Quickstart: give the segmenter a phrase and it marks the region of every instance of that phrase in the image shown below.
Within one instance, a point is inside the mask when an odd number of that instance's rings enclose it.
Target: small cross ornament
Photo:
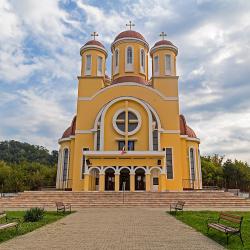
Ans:
[[[131,31],[132,26],[134,26],[136,25],[131,23],[133,22],[129,21],[129,24],[126,24],[127,27],[128,25]]]
[[[96,37],[99,36],[97,32],[95,31],[90,35],[94,37],[94,41]]]
[[[161,32],[159,36],[162,37],[162,40],[165,40],[165,37],[168,35],[164,32]]]

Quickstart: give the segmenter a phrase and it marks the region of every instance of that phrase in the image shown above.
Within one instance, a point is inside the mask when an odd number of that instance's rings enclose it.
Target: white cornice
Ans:
[[[80,53],[81,57],[83,53],[85,50],[91,49],[95,49],[101,51],[105,53],[105,57],[107,57],[108,53],[107,53],[106,49],[100,46],[94,45],[84,45],[86,46],[82,46],[80,49]]]
[[[173,50],[176,54],[177,56],[178,52],[178,48],[176,46],[172,45],[167,45],[163,44],[165,45],[161,45],[153,47],[150,51],[150,55],[152,55],[152,52],[153,54],[156,50],[161,49],[168,49]]]
[[[115,46],[116,43],[123,42],[129,42],[134,41],[142,43],[145,45],[146,45],[147,49],[149,49],[149,44],[144,40],[138,38],[128,37],[123,37],[125,38],[121,38],[115,41],[111,44],[111,51],[112,51],[114,46]]]
[[[121,151],[83,151],[83,154],[87,156],[120,156],[124,157],[129,156],[146,156],[144,155],[153,156],[165,156],[165,152],[163,151],[126,151],[126,153],[122,154],[121,155]]]
[[[93,130],[75,130],[75,134],[90,134],[94,132]]]
[[[73,139],[75,139],[75,137],[76,136],[72,135],[66,138],[62,138],[58,140],[58,143],[60,143],[72,140]]]
[[[180,130],[166,130],[162,129],[158,132],[165,134],[180,134]]]
[[[153,88],[146,85],[141,84],[133,82],[122,82],[124,83],[119,83],[111,85],[101,89],[92,96],[90,97],[78,97],[78,100],[81,101],[89,101],[93,100],[96,96],[105,91],[111,88],[116,88],[122,86],[136,86],[144,88],[146,88],[151,91],[154,92],[162,98],[163,100],[168,101],[178,101],[178,97],[168,96],[166,96],[158,90]]]
[[[194,141],[200,143],[200,139],[198,138],[189,137],[188,135],[180,135],[180,137],[189,141]]]

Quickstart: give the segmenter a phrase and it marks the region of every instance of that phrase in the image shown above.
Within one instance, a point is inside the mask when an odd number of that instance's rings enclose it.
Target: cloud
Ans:
[[[0,139],[18,139],[28,141],[32,143],[45,145],[52,149],[57,147],[57,140],[64,130],[70,123],[75,111],[77,81],[76,76],[80,74],[80,60],[79,49],[90,37],[90,33],[96,30],[99,34],[98,39],[103,42],[107,49],[117,34],[125,28],[125,24],[130,20],[136,24],[135,29],[144,35],[151,47],[159,38],[159,33],[164,30],[168,35],[167,39],[171,40],[179,49],[179,54],[177,58],[177,67],[179,76],[180,100],[181,111],[185,114],[189,124],[201,139],[201,150],[203,154],[219,153],[245,160],[250,161],[248,150],[250,146],[249,98],[250,88],[249,72],[250,58],[250,2],[241,0],[235,1],[223,1],[199,0],[183,1],[169,0],[165,1],[155,0],[137,0],[101,1],[31,0],[0,0],[0,114],[1,123],[0,134]],[[110,53],[107,63],[107,71],[110,72]]]

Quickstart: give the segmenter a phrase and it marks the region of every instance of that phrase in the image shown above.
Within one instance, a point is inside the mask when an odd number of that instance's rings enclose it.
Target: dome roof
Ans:
[[[197,137],[194,131],[187,125],[184,115],[180,115],[180,134],[183,135],[187,135],[189,137],[193,138],[197,138]]]
[[[105,49],[104,45],[100,42],[96,40],[92,40],[88,41],[88,42],[84,44],[84,46],[93,45],[101,47]]]
[[[125,38],[133,38],[140,39],[146,42],[145,38],[138,32],[131,30],[127,30],[125,31],[124,31],[118,34],[115,39],[114,42],[120,39]]]
[[[71,123],[71,126],[67,128],[64,132],[62,136],[62,140],[64,138],[67,138],[71,136],[71,135],[75,135],[76,123],[76,117],[75,115]]]
[[[171,42],[167,40],[161,40],[157,42],[156,42],[153,47],[164,45],[168,45],[173,46],[175,45]]]
[[[106,57],[107,57],[107,52],[103,44],[100,42],[96,40],[91,40],[87,42],[81,47],[80,51],[80,55],[82,55],[83,52],[89,49],[93,48],[98,50],[104,52]]]
[[[151,48],[150,52],[151,56],[153,52],[158,49],[162,48],[166,48],[172,50],[176,53],[177,56],[178,52],[178,48],[171,42],[167,40],[161,40],[157,42],[156,42],[152,48]]]

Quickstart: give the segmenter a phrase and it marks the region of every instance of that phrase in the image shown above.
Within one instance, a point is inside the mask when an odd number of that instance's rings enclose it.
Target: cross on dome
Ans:
[[[90,35],[94,37],[94,40],[97,40],[95,39],[98,35],[99,36],[97,32],[95,31]]]
[[[133,25],[131,21],[128,22],[130,23],[125,25],[130,27],[129,28],[131,31],[132,26],[136,26],[135,25],[134,23]]]
[[[167,36],[167,34],[165,32],[161,32],[159,36],[162,37],[162,40],[165,40],[165,36]]]

